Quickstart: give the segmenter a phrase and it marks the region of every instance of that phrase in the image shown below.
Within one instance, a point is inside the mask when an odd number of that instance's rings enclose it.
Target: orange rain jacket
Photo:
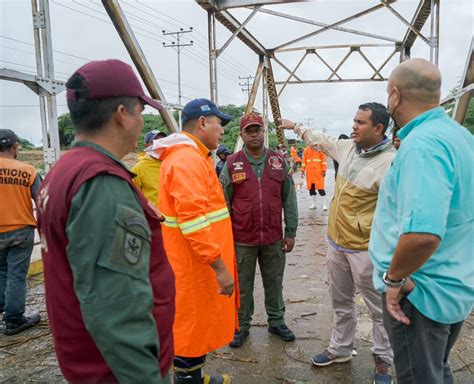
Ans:
[[[313,183],[317,190],[324,189],[324,174],[326,171],[326,156],[323,152],[319,152],[309,146],[305,148],[303,156],[302,163],[301,171],[306,172],[306,181],[307,189],[310,190]]]
[[[231,222],[223,192],[215,172],[209,149],[193,136],[186,133],[176,133],[154,143],[151,149],[163,161],[161,168],[158,206],[165,219],[162,228],[165,249],[175,274],[176,284],[176,309],[174,327],[175,352],[178,357],[200,357],[225,345],[233,339],[234,330],[238,328],[237,312],[238,300],[238,282]],[[220,257],[236,281],[236,289],[231,298],[217,294],[219,288],[214,270],[209,266]]]
[[[297,149],[293,146],[292,146],[290,151],[290,155],[294,162],[297,163],[301,162],[301,160],[298,155],[297,153]]]

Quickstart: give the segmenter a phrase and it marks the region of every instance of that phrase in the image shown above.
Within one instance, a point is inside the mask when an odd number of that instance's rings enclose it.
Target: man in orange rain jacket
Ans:
[[[326,194],[324,187],[324,180],[326,172],[326,155],[322,152],[317,151],[310,146],[307,146],[303,154],[302,165],[301,170],[303,175],[306,174],[306,182],[312,201],[309,209],[316,209],[316,192],[317,190],[322,200],[322,207],[323,211],[327,211]]]
[[[228,375],[216,376],[203,375],[200,369],[204,366],[206,354],[227,344],[233,339],[234,331],[238,326],[236,314],[238,294],[234,293],[234,282],[237,278],[231,221],[222,189],[215,172],[210,151],[216,149],[223,134],[222,126],[228,123],[232,117],[221,112],[214,103],[205,99],[195,99],[187,104],[182,111],[183,133],[173,134],[154,143],[151,149],[162,161],[160,180],[159,208],[165,218],[163,225],[163,236],[165,249],[176,276],[176,310],[174,327],[175,353],[175,384],[196,383],[224,384],[231,383]]]

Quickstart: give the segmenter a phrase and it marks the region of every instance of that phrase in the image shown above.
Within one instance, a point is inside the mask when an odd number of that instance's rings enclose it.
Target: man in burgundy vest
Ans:
[[[45,178],[37,198],[39,210],[38,227],[42,238],[47,310],[60,368],[67,381],[74,383],[169,383],[168,372],[174,356],[172,330],[174,315],[174,276],[163,248],[159,215],[132,183],[132,175],[120,160],[135,147],[143,126],[142,110],[145,103],[157,108],[159,104],[144,94],[138,79],[129,65],[117,60],[90,62],[76,71],[66,84],[68,105],[76,133],[72,149],[62,157]]]
[[[241,306],[239,312],[240,331],[235,331],[234,340],[228,345],[239,348],[249,333],[250,324],[254,310],[253,291],[257,259],[259,264],[265,292],[265,305],[268,318],[269,332],[278,335],[283,341],[291,341],[295,339],[295,335],[285,324],[284,316],[285,308],[282,291],[282,283],[286,259],[284,253],[293,251],[298,221],[298,211],[295,191],[289,165],[281,155],[264,147],[264,130],[262,118],[254,113],[243,117],[240,123],[240,130],[244,145],[244,149],[228,157],[226,165],[220,175],[220,180],[231,212],[239,280]],[[285,218],[285,230],[283,233],[282,216],[283,209]]]

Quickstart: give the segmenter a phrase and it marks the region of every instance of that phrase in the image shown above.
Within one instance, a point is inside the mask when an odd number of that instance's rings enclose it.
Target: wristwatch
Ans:
[[[383,281],[386,286],[393,288],[400,288],[404,283],[405,282],[406,278],[404,278],[398,281],[395,281],[388,278],[388,271],[386,271],[383,275]]]

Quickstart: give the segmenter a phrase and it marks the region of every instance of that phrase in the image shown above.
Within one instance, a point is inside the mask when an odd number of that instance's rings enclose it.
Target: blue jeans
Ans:
[[[34,243],[34,227],[28,226],[7,232],[0,233],[0,309],[5,310],[5,322],[12,322],[21,319],[25,311],[26,291],[26,278],[29,266]]]

